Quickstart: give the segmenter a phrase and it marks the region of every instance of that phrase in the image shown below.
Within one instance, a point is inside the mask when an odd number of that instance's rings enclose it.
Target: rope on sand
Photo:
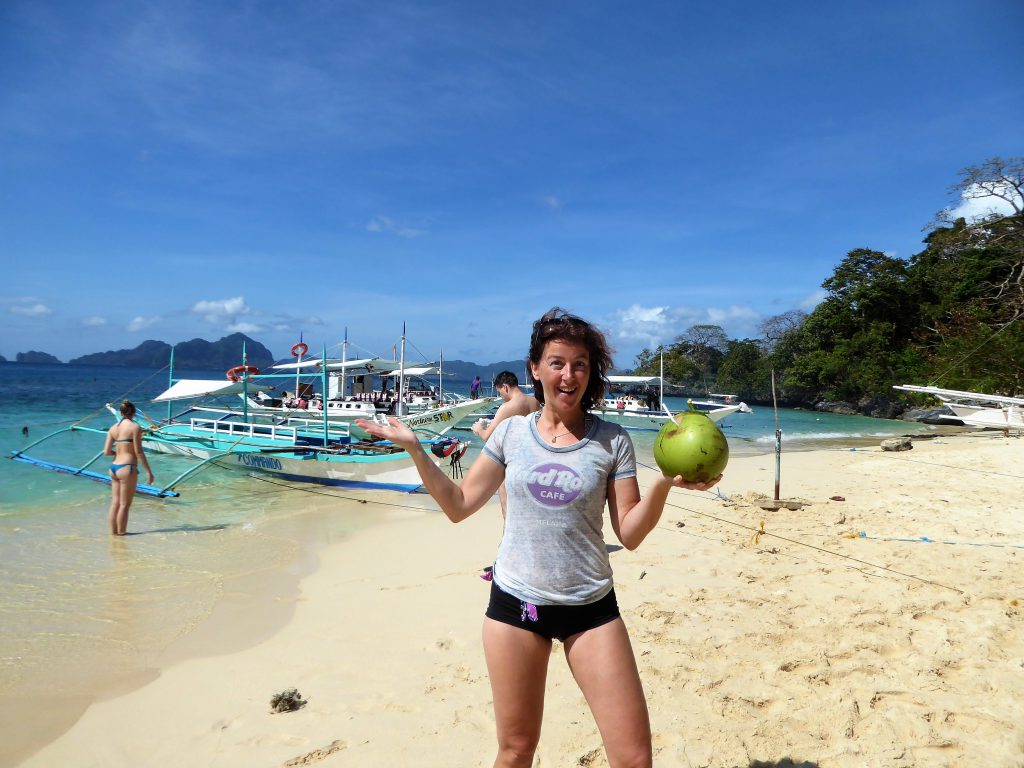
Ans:
[[[666,501],[665,506],[684,511],[743,529],[751,533],[751,542],[758,544],[762,536],[770,536],[794,545],[805,547],[837,558],[846,560],[944,589],[950,590],[962,594],[966,594],[961,589],[891,568],[886,566],[873,563],[818,546],[793,539],[765,530],[765,524],[763,519],[757,528]],[[676,532],[683,532],[673,528],[667,528]],[[650,469],[655,468],[640,464]],[[719,493],[718,497],[723,498]]]
[[[666,506],[685,511],[752,532],[752,541],[759,542],[761,536],[770,536],[794,545],[805,547],[835,557],[887,572],[961,594],[965,594],[963,590],[931,580],[847,555],[776,534],[765,530],[763,520],[757,528],[679,505],[666,502]]]
[[[1024,479],[1024,475],[1015,474],[982,469],[960,465],[951,465],[899,456],[892,452],[887,452],[855,451],[851,449],[850,452],[855,452],[863,456],[885,456],[888,460],[926,465],[955,470],[1016,479]]]
[[[926,536],[915,537],[881,537],[868,535],[864,530],[855,535],[851,534],[847,538],[866,539],[881,541],[892,541],[918,543],[936,543],[950,545],[956,545],[980,547],[1013,548],[1024,549],[1024,545],[1018,544],[1004,544],[992,542],[968,542],[948,540],[938,540],[932,539]]]

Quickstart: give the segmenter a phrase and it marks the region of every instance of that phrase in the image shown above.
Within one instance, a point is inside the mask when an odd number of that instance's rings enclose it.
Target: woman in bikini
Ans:
[[[127,526],[129,511],[138,483],[138,463],[141,462],[148,475],[148,483],[153,484],[154,478],[143,449],[141,440],[142,428],[133,421],[136,410],[134,403],[124,400],[120,409],[123,418],[108,430],[103,454],[115,457],[110,467],[112,494],[109,519],[112,535],[125,535]]]
[[[359,420],[359,426],[376,436],[391,440],[411,453],[426,488],[450,520],[457,523],[480,509],[504,481],[508,493],[507,519],[492,574],[490,598],[483,629],[484,650],[492,689],[498,740],[497,767],[530,767],[540,738],[546,676],[554,639],[560,640],[568,664],[589,705],[603,740],[610,767],[652,765],[652,740],[646,701],[626,627],[619,613],[603,529],[606,508],[613,533],[626,549],[634,550],[658,524],[671,487],[707,490],[720,480],[691,484],[680,477],[656,477],[641,498],[632,441],[622,428],[588,413],[603,400],[605,377],[613,362],[603,334],[588,322],[555,308],[535,322],[529,352],[530,374],[542,411],[506,419],[497,426],[460,486],[426,456],[412,430],[394,418],[385,426]]]

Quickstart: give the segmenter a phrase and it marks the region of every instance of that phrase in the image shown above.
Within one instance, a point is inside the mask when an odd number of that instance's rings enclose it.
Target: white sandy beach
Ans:
[[[1024,766],[1024,440],[979,432],[916,442],[909,453],[883,453],[879,448],[783,454],[782,496],[807,502],[798,510],[765,511],[755,501],[773,493],[774,455],[733,459],[720,488],[729,499],[673,490],[662,522],[636,553],[616,547],[612,555],[619,601],[632,636],[649,700],[658,766],[796,765],[821,767]],[[217,656],[217,635],[228,625],[237,640],[254,611],[225,611],[170,652],[161,675],[136,690],[93,704],[68,731],[23,762],[26,767],[159,766],[486,766],[494,759],[494,727],[480,635],[488,585],[477,577],[495,552],[502,524],[496,502],[458,526],[436,513],[403,511],[324,550],[316,572],[302,580],[289,623],[254,645]],[[537,766],[607,766],[596,728],[556,646],[549,675],[544,729]],[[295,712],[271,714],[270,696],[294,686],[309,703]],[[641,487],[650,482],[651,470],[641,468]]]

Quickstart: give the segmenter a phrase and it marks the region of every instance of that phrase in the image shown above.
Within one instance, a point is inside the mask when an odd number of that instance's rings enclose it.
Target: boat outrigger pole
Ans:
[[[98,435],[107,436],[107,431],[76,425],[72,425],[49,434],[18,451],[12,451],[11,459],[17,461],[53,471],[89,479],[107,484],[111,483],[110,475],[90,470],[87,468],[105,454],[101,451],[80,467],[74,467],[44,460],[29,456],[25,452],[37,445],[55,436],[66,432],[81,431],[94,433]],[[136,487],[137,493],[162,498],[179,496],[178,492],[170,490],[179,480],[175,481],[163,488],[140,483]]]
[[[168,383],[168,390],[174,385],[174,346],[172,346],[170,352]],[[167,421],[170,422],[172,415],[172,402],[168,399],[167,408]]]
[[[295,392],[294,397],[299,398],[299,391],[300,375],[304,344],[303,339],[303,334],[300,330],[300,341],[298,345],[299,353],[297,357],[295,380]],[[325,359],[322,363],[326,364]]]
[[[249,375],[246,347],[245,342],[243,339],[242,359],[243,363],[242,376],[242,389],[243,419],[248,421],[248,373]]]
[[[328,387],[328,371],[326,351],[326,345],[323,343],[322,348],[321,382],[323,426],[324,430],[324,446],[328,446],[329,430],[328,405],[329,394]],[[343,360],[342,375],[342,383],[344,386],[344,362]],[[347,328],[346,330],[346,339],[347,337]]]
[[[401,343],[400,370],[398,380],[398,398],[395,415],[399,417],[405,414],[404,392],[405,376],[405,359],[406,337],[406,325],[403,320],[403,327]]]

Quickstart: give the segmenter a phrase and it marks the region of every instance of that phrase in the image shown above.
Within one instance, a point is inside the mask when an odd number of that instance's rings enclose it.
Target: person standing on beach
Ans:
[[[540,409],[540,404],[534,396],[526,394],[520,389],[518,379],[515,374],[510,371],[503,371],[496,376],[494,380],[495,391],[504,401],[491,419],[479,419],[471,427],[472,432],[485,443],[500,423],[511,416],[525,416]],[[503,483],[498,490],[503,519],[506,515],[507,501],[507,494]]]
[[[481,385],[481,381],[479,376],[476,376],[470,386],[470,395],[471,399],[477,399],[479,396],[479,392]]]
[[[719,482],[687,483],[681,477],[656,479],[642,499],[637,481],[635,455],[629,435],[620,427],[588,413],[601,400],[612,354],[602,333],[586,321],[555,307],[534,323],[529,352],[530,377],[542,409],[535,413],[507,418],[497,426],[460,486],[426,455],[412,430],[393,418],[386,426],[358,420],[359,426],[406,449],[413,458],[425,486],[450,520],[460,522],[481,508],[504,480],[508,494],[508,516],[495,563],[483,630],[484,651],[491,683],[497,727],[498,754],[493,765],[506,768],[531,766],[540,737],[547,671],[554,638],[562,642],[566,660],[595,718],[611,766],[652,766],[652,745],[648,709],[628,634],[617,605],[608,553],[603,533],[606,504],[613,532],[626,549],[634,550],[657,525],[672,486],[705,491]]]
[[[147,471],[149,485],[155,481],[143,449],[141,440],[142,428],[133,421],[136,411],[134,404],[125,399],[120,408],[122,419],[108,430],[103,453],[114,457],[110,470],[112,493],[111,505],[109,511],[109,521],[112,535],[125,535],[129,512],[135,493],[138,481],[138,466],[140,462]]]

